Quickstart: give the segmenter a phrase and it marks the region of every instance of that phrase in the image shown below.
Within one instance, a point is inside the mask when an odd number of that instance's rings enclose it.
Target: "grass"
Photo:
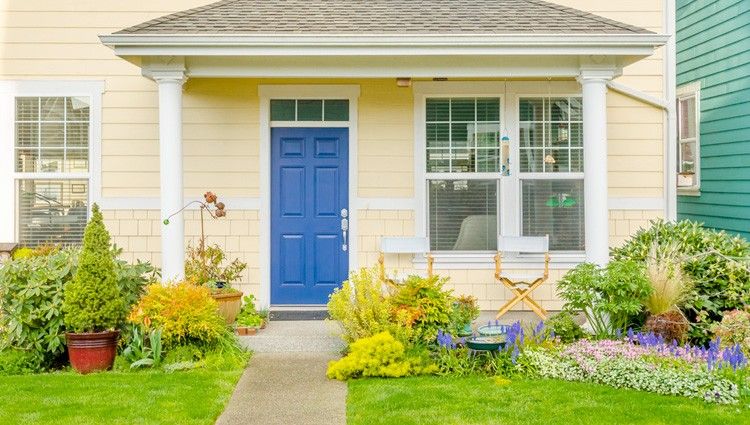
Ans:
[[[715,406],[697,400],[653,394],[592,384],[546,380],[516,380],[501,385],[491,378],[477,377],[460,378],[442,377],[419,377],[400,379],[370,379],[350,381],[347,408],[348,423],[352,425],[365,424],[517,424],[529,425],[538,424],[710,424],[750,424],[750,406]]]
[[[162,372],[104,373],[82,376],[69,372],[36,375],[0,377],[0,424],[187,424],[213,424],[227,403],[242,371],[217,371],[195,370],[168,374]]]

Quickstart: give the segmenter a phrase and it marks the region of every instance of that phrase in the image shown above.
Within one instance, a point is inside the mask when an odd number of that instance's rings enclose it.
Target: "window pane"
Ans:
[[[522,149],[520,152],[520,166],[521,172],[543,172],[544,162],[544,151],[541,149]]]
[[[88,129],[89,131],[89,126],[88,122],[68,122],[66,125],[66,146],[70,148],[71,147],[88,147],[89,136]]]
[[[19,184],[18,197],[19,219],[19,241],[21,245],[34,246],[46,243],[61,244],[77,244],[81,242],[87,218],[88,188],[88,182],[76,180],[21,180]]]
[[[41,157],[40,160],[40,169],[37,171],[46,172],[64,172],[63,166],[64,150],[62,149],[41,149],[40,152]]]
[[[64,143],[64,123],[52,123],[42,122],[40,126],[40,143],[41,147],[63,147]]]
[[[89,121],[89,99],[84,97],[68,97],[65,102],[66,108],[66,121]]]
[[[322,100],[297,100],[297,121],[322,121]]]
[[[427,149],[426,155],[427,157],[427,172],[450,172],[450,149]]]
[[[582,103],[580,98],[574,97],[560,97],[556,98],[522,98],[519,103],[520,107],[519,114],[520,155],[519,162],[521,172],[543,172],[547,173],[566,172],[579,172],[582,168],[583,157],[573,150],[582,146],[583,141],[581,117],[582,111]]]
[[[561,121],[566,122],[570,119],[569,113],[568,98],[550,98],[549,101],[549,108],[548,112],[549,116],[548,120],[555,122]]]
[[[39,125],[35,122],[16,122],[16,147],[37,147],[39,143],[38,131]]]
[[[16,121],[39,121],[39,97],[17,97],[16,100]]]
[[[325,112],[324,121],[349,121],[349,100],[325,100]]]
[[[38,171],[39,149],[16,149],[16,172],[34,172]]]
[[[426,104],[426,122],[446,122],[450,120],[450,113],[449,115],[450,107],[450,103],[449,99],[427,99]]]
[[[693,97],[679,100],[680,139],[696,138],[696,111],[695,98]]]
[[[64,106],[65,98],[59,97],[42,97],[40,100],[40,120],[45,121],[64,121]]]
[[[295,100],[271,100],[270,105],[271,121],[295,121]]]
[[[544,135],[543,128],[543,124],[531,123],[524,123],[520,125],[520,147],[539,147],[543,146],[543,139]]]
[[[449,147],[450,143],[450,124],[446,123],[426,123],[426,135],[427,147]]]
[[[477,104],[477,121],[500,121],[500,106],[497,98],[478,98],[476,102]]]
[[[88,149],[68,149],[66,152],[66,157],[64,171],[74,173],[84,173],[88,171]]]
[[[522,236],[539,236],[550,235],[550,249],[560,251],[584,251],[584,231],[583,180],[522,180]]]
[[[455,98],[451,100],[451,120],[453,121],[474,122],[476,118],[475,99],[473,98],[467,99],[463,99]]]
[[[435,180],[429,182],[429,231],[431,250],[436,251],[479,251],[496,250],[498,229],[497,228],[497,180]]]
[[[680,172],[685,173],[695,173],[695,142],[684,142],[680,144]]]
[[[534,99],[521,99],[519,103],[519,121],[543,121],[544,119],[543,109],[544,99],[540,98]]]

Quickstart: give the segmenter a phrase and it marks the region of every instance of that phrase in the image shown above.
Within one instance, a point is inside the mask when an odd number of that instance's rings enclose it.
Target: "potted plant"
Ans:
[[[188,246],[185,267],[185,278],[188,282],[210,288],[212,296],[218,303],[220,312],[228,324],[233,323],[240,311],[241,307],[242,292],[231,287],[232,283],[238,281],[247,264],[235,259],[225,265],[226,255],[219,245],[207,246],[204,228],[204,220],[206,213],[213,219],[218,219],[226,216],[225,204],[218,201],[217,195],[210,191],[204,194],[204,201],[192,201],[165,219],[164,224],[169,225],[169,219],[191,205],[198,205],[200,213],[201,236],[197,247]]]
[[[67,331],[66,336],[69,358],[74,369],[82,374],[110,369],[114,362],[119,332],[116,328],[125,316],[125,304],[119,288],[115,268],[115,263],[110,246],[110,236],[103,223],[103,218],[98,206],[94,204],[92,208],[92,216],[85,229],[82,248],[77,269],[72,279],[64,288],[64,300],[63,305],[64,321]]]
[[[238,335],[253,335],[257,333],[258,329],[264,328],[267,321],[267,311],[258,311],[255,306],[255,299],[253,295],[248,295],[243,298],[244,303],[236,321]]]
[[[459,336],[468,336],[473,334],[472,322],[479,317],[480,311],[475,297],[463,295],[455,299],[453,306],[452,319],[453,329],[453,333]]]

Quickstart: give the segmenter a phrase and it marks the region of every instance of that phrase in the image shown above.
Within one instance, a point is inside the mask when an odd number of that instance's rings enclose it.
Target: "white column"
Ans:
[[[607,82],[614,76],[612,71],[583,71],[578,79],[582,86],[583,100],[583,138],[584,160],[584,197],[586,261],[605,266],[609,260],[609,227],[607,163],[607,121],[606,104]]]
[[[183,160],[182,137],[182,87],[185,81],[184,71],[170,71],[168,72],[154,72],[153,77],[158,84],[159,104],[160,183],[160,194],[161,216],[163,220],[173,214],[184,206],[183,195]],[[169,224],[161,223],[161,240],[162,278],[163,282],[176,281],[184,278],[185,245],[184,240],[184,222],[182,212],[169,219]]]

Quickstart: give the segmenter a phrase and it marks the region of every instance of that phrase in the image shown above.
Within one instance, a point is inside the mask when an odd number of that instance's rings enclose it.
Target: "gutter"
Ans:
[[[670,105],[666,100],[653,96],[641,91],[614,81],[610,81],[606,84],[610,89],[642,102],[664,110],[670,110]]]

